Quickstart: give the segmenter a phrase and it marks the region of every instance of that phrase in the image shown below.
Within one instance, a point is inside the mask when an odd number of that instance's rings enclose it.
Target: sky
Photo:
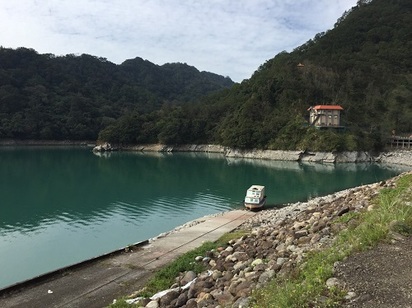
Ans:
[[[318,33],[332,29],[337,20],[346,11],[356,5],[357,0],[12,0],[0,0],[0,46],[7,48],[25,47],[34,49],[39,53],[50,53],[60,56],[68,54],[82,55],[82,53],[105,58],[109,61],[118,64],[128,59],[139,57],[159,65],[178,62],[194,66],[201,71],[206,71],[229,77],[237,83],[249,78],[259,66],[283,51],[289,52],[312,38]]]

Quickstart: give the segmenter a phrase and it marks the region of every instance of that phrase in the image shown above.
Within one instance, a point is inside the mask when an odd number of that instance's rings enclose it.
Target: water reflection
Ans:
[[[229,209],[238,205],[243,196],[245,188],[254,183],[260,183],[267,186],[268,202],[275,203],[301,201],[309,197],[357,185],[373,182],[400,172],[401,168],[383,169],[375,164],[326,164],[287,162],[263,160],[223,158],[221,154],[205,153],[170,154],[158,153],[112,153],[109,160],[96,158],[87,151],[71,150],[47,150],[42,152],[17,150],[15,152],[1,153],[2,161],[0,168],[0,176],[3,184],[0,189],[3,201],[0,210],[0,234],[11,230],[36,230],[52,221],[60,221],[69,222],[77,220],[82,225],[98,224],[120,214],[125,215],[124,219],[137,225],[151,213],[179,216],[196,208],[210,207],[214,211]]]

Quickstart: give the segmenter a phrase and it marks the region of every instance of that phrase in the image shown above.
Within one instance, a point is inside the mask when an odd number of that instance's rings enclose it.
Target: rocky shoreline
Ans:
[[[5,139],[1,139],[0,142],[0,146],[73,146],[90,147],[94,147],[96,143],[95,141],[87,140],[23,140]]]
[[[412,149],[398,150],[391,149],[377,154],[372,154],[366,151],[354,152],[321,152],[299,151],[267,150],[257,150],[259,149],[243,150],[235,149],[218,145],[209,144],[205,145],[197,145],[193,144],[176,146],[159,144],[137,145],[125,145],[121,146],[117,145],[106,147],[105,144],[96,145],[96,141],[78,140],[80,141],[66,140],[61,141],[55,140],[0,140],[0,146],[82,146],[94,148],[94,152],[109,152],[114,150],[169,153],[176,152],[213,153],[222,154],[228,158],[240,158],[285,161],[311,162],[320,163],[348,163],[371,162],[412,166]]]
[[[208,252],[205,256],[198,256],[195,261],[202,262],[207,266],[208,270],[198,275],[193,272],[187,272],[176,278],[176,283],[168,290],[163,291],[149,299],[140,299],[144,307],[249,307],[251,294],[254,289],[259,289],[276,276],[289,276],[302,261],[309,251],[325,248],[332,244],[335,236],[338,232],[348,227],[343,223],[337,224],[331,222],[336,218],[351,212],[365,211],[370,209],[372,200],[382,188],[393,187],[399,176],[389,180],[344,190],[330,195],[313,199],[307,202],[288,204],[281,208],[262,211],[241,225],[239,229],[248,233],[237,240],[230,241],[226,247],[221,247],[217,250]],[[387,164],[391,164],[412,166],[412,151],[397,151],[388,153],[382,153],[375,161]],[[347,298],[347,305],[356,305],[359,296],[354,292],[349,292]],[[184,225],[170,232],[175,232],[182,228],[199,223],[203,220],[199,219]],[[341,283],[336,278],[332,278],[326,282],[328,287]]]
[[[174,146],[158,144],[151,145],[140,145],[119,147],[119,149],[129,151],[152,152],[165,152],[169,153],[176,152],[218,153],[223,155],[228,158],[240,158],[257,159],[287,161],[309,162],[324,163],[347,163],[370,162],[374,162],[390,164],[399,164],[412,166],[412,150],[393,150],[382,152],[376,155],[366,152],[342,152],[338,153],[324,152],[296,151],[268,150],[259,150],[255,149],[249,150],[244,150],[234,149],[218,145],[184,145]]]
[[[401,165],[412,166],[412,150],[399,150],[397,151],[393,151],[383,152],[378,156],[376,157],[375,161],[379,163],[390,164]]]
[[[176,283],[171,288],[160,293],[149,299],[141,299],[141,304],[145,307],[184,307],[188,308],[201,307],[249,307],[251,294],[254,289],[258,289],[265,285],[271,278],[290,275],[302,261],[308,252],[327,247],[333,242],[336,234],[348,227],[345,223],[331,223],[336,218],[354,212],[370,210],[372,200],[382,188],[394,187],[396,181],[401,175],[389,180],[344,190],[327,196],[313,199],[307,202],[301,202],[289,204],[282,208],[262,211],[241,225],[239,229],[247,232],[240,239],[231,241],[225,246],[196,258],[196,262],[203,262],[209,270],[197,275],[192,272],[187,272],[176,278]],[[351,291],[347,299],[348,303],[357,301],[357,294]],[[393,158],[399,160],[400,156],[392,155],[386,158],[386,163]],[[329,287],[335,283],[335,278],[326,282]]]

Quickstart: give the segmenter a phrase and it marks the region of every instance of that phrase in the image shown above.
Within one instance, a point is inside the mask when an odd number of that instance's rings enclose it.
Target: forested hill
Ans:
[[[233,147],[248,148],[334,150],[380,149],[393,130],[400,134],[412,134],[412,0],[361,0],[356,7],[344,13],[331,30],[319,34],[292,52],[282,52],[260,66],[250,79],[206,100],[199,105],[185,105],[174,108],[162,109],[151,114],[134,114],[124,117],[100,133],[100,139],[115,142],[141,142],[191,143],[211,142]],[[344,108],[343,119],[347,131],[339,133],[333,130],[318,130],[307,125],[308,107],[319,104],[339,104]]]
[[[99,131],[123,115],[134,112],[149,113],[160,108],[164,105],[172,105],[198,101],[203,96],[230,87],[234,84],[231,79],[207,72],[200,72],[195,68],[186,64],[176,63],[159,66],[139,58],[127,60],[120,65],[113,64],[106,59],[84,54],[80,56],[71,55],[57,56],[50,54],[39,54],[35,50],[26,48],[11,49],[0,47],[0,139],[83,140],[81,139],[96,140]]]
[[[412,134],[412,0],[364,0],[340,18],[332,30],[319,34],[290,53],[282,52],[261,66],[249,80],[240,86],[237,95],[242,95],[241,104],[232,104],[230,113],[235,116],[225,116],[219,124],[218,135],[224,144],[232,144],[242,147],[253,147],[255,143],[260,147],[291,149],[307,149],[314,148],[319,150],[366,149],[380,148],[394,129],[397,134]],[[339,104],[344,108],[343,119],[347,130],[345,134],[337,134],[332,131],[320,131],[301,126],[308,116],[308,107],[319,104]],[[252,125],[258,121],[264,125]],[[239,130],[245,132],[239,135]]]

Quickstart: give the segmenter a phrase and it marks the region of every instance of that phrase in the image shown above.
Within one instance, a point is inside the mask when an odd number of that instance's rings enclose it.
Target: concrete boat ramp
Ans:
[[[147,280],[151,277],[155,270],[167,264],[186,252],[200,246],[205,241],[216,241],[220,236],[233,230],[256,213],[244,210],[234,210],[216,215],[205,217],[194,221],[186,227],[177,230],[151,241],[146,241],[130,248],[126,248],[71,266],[32,279],[0,290],[0,307],[98,307],[105,307],[112,303],[114,299],[131,293],[143,287]]]

